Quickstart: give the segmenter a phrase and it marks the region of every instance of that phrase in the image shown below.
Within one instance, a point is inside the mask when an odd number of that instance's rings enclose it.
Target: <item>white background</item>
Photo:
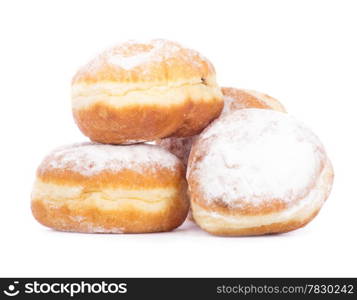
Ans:
[[[0,5],[0,109],[1,151],[0,238],[0,276],[279,276],[357,276],[356,248],[357,210],[356,175],[357,161],[357,2],[352,1],[142,1],[2,1]],[[221,85],[254,89],[267,93],[280,100],[293,115],[310,126],[322,140],[334,165],[335,181],[332,193],[319,215],[305,228],[286,234],[262,237],[226,238],[211,236],[200,230],[192,224],[188,224],[171,233],[139,235],[95,235],[56,232],[41,226],[33,218],[30,211],[30,195],[36,169],[45,154],[53,148],[63,144],[87,140],[80,133],[72,119],[70,103],[70,81],[77,68],[99,51],[125,39],[145,39],[153,37],[172,39],[198,50],[212,61],[216,68],[218,81]]]

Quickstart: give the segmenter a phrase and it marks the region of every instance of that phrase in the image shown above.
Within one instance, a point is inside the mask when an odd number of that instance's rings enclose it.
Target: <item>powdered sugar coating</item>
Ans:
[[[118,66],[124,69],[129,70],[137,66],[151,62],[160,62],[167,61],[178,56],[188,62],[199,67],[202,61],[208,62],[206,58],[194,50],[185,48],[184,55],[182,54],[184,48],[178,43],[162,39],[155,39],[148,41],[139,41],[131,40],[125,43],[120,44],[120,46],[110,49],[104,54],[108,56],[108,62]]]
[[[270,110],[256,109],[242,109],[221,117],[210,125],[200,136],[194,145],[193,154],[188,166],[188,178],[194,178],[198,183],[198,187],[203,194],[206,201],[210,203],[220,201],[231,207],[239,207],[265,205],[274,199],[281,201],[287,205],[305,196],[315,184],[327,158],[323,146],[317,137],[305,126],[286,114]]]
[[[74,82],[81,81],[81,77],[87,77],[89,74],[101,77],[101,73],[119,72],[115,76],[119,79],[126,81],[132,76],[131,71],[139,71],[135,76],[136,80],[144,81],[153,79],[152,77],[156,73],[158,68],[163,68],[162,74],[164,77],[176,72],[186,73],[187,77],[197,77],[210,75],[214,74],[214,70],[212,64],[203,56],[198,52],[192,49],[185,48],[179,44],[175,42],[162,39],[155,39],[147,41],[138,41],[132,40],[119,44],[104,51],[91,60],[90,62],[81,68],[74,78]],[[110,72],[107,68],[108,66],[112,68]]]
[[[152,49],[147,52],[141,53],[131,56],[124,56],[118,53],[116,53],[113,49],[112,51],[108,53],[108,62],[112,64],[120,67],[126,70],[129,70],[135,68],[135,67],[146,63],[150,60],[155,60],[156,56],[155,58],[154,52],[155,53],[154,49]]]
[[[93,143],[88,142],[79,144],[70,145],[58,148],[45,158],[39,169],[40,172],[46,169],[54,169],[69,170],[80,173],[85,176],[89,176],[97,174],[105,170],[114,172],[129,169],[139,172],[143,171],[143,168],[154,167],[173,169],[181,162],[172,154],[159,147],[152,145],[139,144],[135,145],[126,145],[118,146]]]

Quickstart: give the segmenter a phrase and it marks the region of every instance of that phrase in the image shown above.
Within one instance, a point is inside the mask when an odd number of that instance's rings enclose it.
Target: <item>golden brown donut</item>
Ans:
[[[153,40],[148,42],[137,42],[131,41],[120,44],[102,53],[79,70],[72,80],[72,105],[74,118],[81,131],[93,141],[104,143],[119,144],[127,144],[153,140],[169,136],[185,137],[197,134],[213,119],[219,115],[223,106],[222,93],[216,82],[214,69],[211,63],[197,52],[183,47],[177,43],[165,40]]]
[[[217,235],[256,235],[286,232],[303,226],[316,216],[330,192],[333,180],[333,171],[332,166],[320,141],[309,129],[288,115],[271,110],[257,109],[242,109],[220,118],[211,123],[200,135],[194,143],[190,154],[187,172],[192,213],[195,221],[202,229]]]
[[[57,230],[92,233],[143,233],[169,231],[179,226],[185,219],[188,212],[187,185],[184,175],[184,168],[178,158],[158,146],[150,145],[137,145],[119,146],[85,143],[67,146],[57,149],[45,158],[39,167],[32,194],[32,211],[35,218],[42,224]]]
[[[222,116],[229,114],[238,109],[251,108],[270,109],[283,112],[286,112],[284,106],[277,100],[265,94],[256,91],[250,90],[224,87],[220,90],[222,90],[224,101],[224,107],[221,113],[221,117]],[[155,141],[156,144],[166,149],[181,159],[185,166],[187,165],[188,159],[192,144],[196,137],[179,138],[175,137],[170,137]]]
[[[284,106],[276,99],[266,94],[254,90],[231,88],[224,87],[221,89],[224,96],[224,109],[221,114],[222,115],[233,112],[238,109],[251,108],[269,109],[282,112],[286,112]]]

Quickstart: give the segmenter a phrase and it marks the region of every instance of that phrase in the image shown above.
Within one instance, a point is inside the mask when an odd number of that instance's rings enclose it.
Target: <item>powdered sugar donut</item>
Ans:
[[[192,213],[197,224],[205,230],[211,233],[221,235],[255,235],[290,231],[305,225],[317,214],[330,192],[333,180],[333,171],[332,166],[320,141],[307,127],[286,114],[270,110],[254,109],[242,109],[220,118],[215,121],[201,134],[192,147],[188,165],[187,174]]]
[[[229,114],[238,109],[251,108],[271,109],[277,111],[286,112],[284,107],[279,101],[274,98],[262,93],[252,90],[240,89],[224,87],[222,90],[224,102],[224,107],[222,111],[220,116],[225,116],[223,115]],[[167,138],[156,141],[156,145],[157,144],[174,154],[181,159],[186,167],[188,160],[192,144],[196,138],[194,137],[180,138],[172,137]]]
[[[131,41],[120,44],[104,52],[79,70],[72,80],[72,105],[74,118],[82,132],[92,140],[97,142],[115,144],[127,144],[153,140],[169,136],[185,137],[197,134],[213,119],[219,115],[223,106],[223,101],[221,91],[216,82],[214,69],[211,63],[197,52],[183,47],[177,43],[164,40],[154,40],[147,42],[139,42]]]
[[[153,145],[142,145],[120,146],[86,143],[67,146],[57,149],[45,158],[38,169],[37,175],[32,194],[32,209],[34,217],[44,225],[58,230],[95,233],[138,233],[168,231],[177,227],[186,219],[189,204],[186,193],[187,189],[183,166],[178,158],[161,148]]]

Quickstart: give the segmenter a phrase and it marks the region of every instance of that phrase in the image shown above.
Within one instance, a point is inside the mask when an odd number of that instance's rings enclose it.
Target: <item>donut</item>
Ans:
[[[196,134],[196,136],[183,138],[176,138],[172,137],[159,140],[155,141],[155,144],[167,150],[179,158],[184,165],[185,166],[187,166],[188,160],[188,159],[192,145],[197,136]]]
[[[219,115],[223,107],[223,99],[221,91],[216,82],[214,68],[211,63],[197,52],[183,47],[177,43],[165,40],[153,40],[146,42],[139,42],[131,41],[120,44],[105,51],[78,70],[72,81],[72,108],[74,118],[80,130],[93,141],[102,143],[117,144],[129,144],[149,141],[170,136],[182,137],[195,135],[204,129],[209,122]]]
[[[330,192],[333,181],[333,168],[321,142],[311,130],[287,114],[271,110],[257,109],[240,109],[214,121],[202,132],[192,146],[187,169],[188,186],[192,212],[195,222],[207,232],[217,235],[237,236],[246,235],[258,235],[287,232],[302,227],[316,216]]]
[[[224,107],[220,116],[223,116],[232,112],[238,109],[251,108],[270,109],[282,112],[286,112],[284,106],[276,99],[266,94],[257,91],[224,87],[220,90],[222,90],[224,102]],[[187,166],[188,159],[192,145],[196,137],[188,137],[184,138],[169,137],[155,141],[155,143],[166,149],[181,159],[184,165]]]
[[[232,88],[226,87],[221,88],[224,98],[224,108],[221,114],[222,115],[228,114],[238,109],[251,108],[269,109],[282,112],[286,112],[284,106],[276,99],[266,94],[253,90]]]
[[[157,146],[141,144],[135,145],[120,146],[89,143],[83,143],[60,147],[48,155],[39,166],[32,193],[31,207],[35,219],[45,226],[61,231],[66,231],[90,233],[142,233],[170,231],[182,224],[188,213],[187,185],[184,174],[184,167],[177,157]]]

